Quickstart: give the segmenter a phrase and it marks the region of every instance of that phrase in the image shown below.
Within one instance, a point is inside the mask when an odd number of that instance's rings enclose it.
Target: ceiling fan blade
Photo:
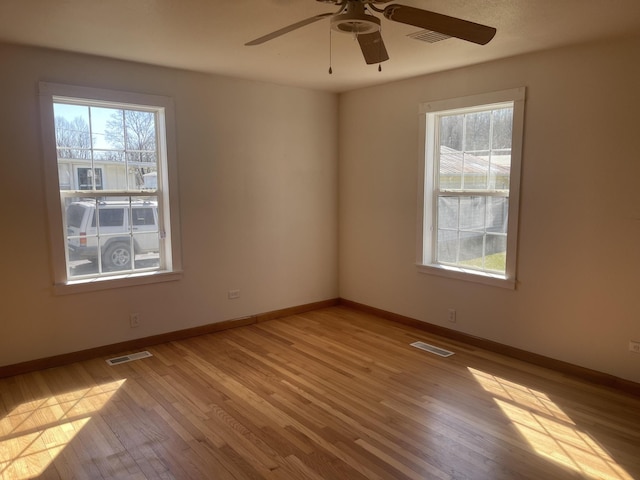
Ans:
[[[250,46],[257,45],[261,44],[285,34],[305,26],[313,23],[322,19],[333,15],[333,13],[324,13],[306,19],[295,23],[258,38],[251,41],[245,44],[245,46]]]
[[[368,34],[361,34],[357,35],[357,39],[367,64],[374,64],[383,62],[389,59],[389,57],[381,35],[379,31]]]
[[[447,35],[478,44],[484,45],[490,41],[496,33],[496,29],[491,27],[445,15],[412,7],[397,4],[393,4],[384,8],[383,13],[387,19],[401,23],[407,24]]]

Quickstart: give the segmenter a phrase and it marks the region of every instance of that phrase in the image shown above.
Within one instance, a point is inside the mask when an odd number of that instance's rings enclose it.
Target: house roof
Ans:
[[[508,176],[510,173],[510,156],[503,155],[487,157],[477,156],[470,154],[464,154],[461,152],[445,146],[440,146],[440,175],[459,175],[462,173],[472,175],[486,175],[490,168],[495,175]]]

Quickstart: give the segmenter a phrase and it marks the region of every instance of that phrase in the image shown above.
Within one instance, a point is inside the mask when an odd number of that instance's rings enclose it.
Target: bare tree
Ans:
[[[77,159],[90,159],[91,155],[90,151],[91,147],[91,136],[88,123],[81,117],[76,117],[70,121],[61,116],[55,116],[55,126],[56,144],[58,151],[58,158]]]
[[[110,154],[112,160],[124,161],[126,159],[135,178],[136,187],[145,187],[144,175],[156,171],[157,162],[156,141],[156,126],[154,113],[134,110],[120,110],[113,113],[105,126],[105,139],[113,150]]]
[[[511,149],[512,123],[513,111],[510,107],[468,114],[443,116],[440,123],[440,144],[459,151],[479,151],[491,149]]]
[[[155,116],[153,113],[133,110],[120,110],[112,115],[110,120],[106,122],[105,138],[112,148],[126,152],[128,161],[147,162],[156,162],[156,135]]]

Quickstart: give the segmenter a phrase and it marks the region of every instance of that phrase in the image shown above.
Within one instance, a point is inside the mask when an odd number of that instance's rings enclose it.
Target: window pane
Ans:
[[[459,197],[448,197],[440,196],[438,199],[438,229],[458,229],[459,207]]]
[[[155,152],[127,152],[128,173],[129,189],[136,190],[148,189],[157,187],[157,176],[148,174],[157,174],[157,158]]]
[[[80,206],[76,204],[71,204],[67,209],[67,227],[79,229],[81,227],[82,223],[86,210]]]
[[[486,197],[460,197],[460,220],[459,224],[461,230],[477,230],[484,231],[486,211]]]
[[[449,116],[443,116],[439,118],[439,139],[440,145],[456,151],[463,151],[463,127],[464,115],[451,115]]]
[[[495,190],[508,190],[510,182],[510,168],[511,158],[510,154],[502,154],[499,150],[498,152],[494,151],[491,156],[490,177],[488,188]]]
[[[438,230],[438,235],[437,233],[438,240],[436,256],[438,262],[453,264],[457,263],[458,239],[458,231],[442,230]]]
[[[474,154],[465,153],[464,156],[463,179],[463,189],[486,189],[489,175],[489,151],[481,151]]]
[[[126,228],[125,219],[124,220],[125,209],[122,202],[119,202],[115,204],[110,204],[106,202],[99,202],[98,226],[101,230],[101,234],[109,233],[108,228],[112,228],[119,232],[124,232]]]
[[[95,201],[92,200],[74,201],[71,198],[66,208],[66,216],[65,220],[67,237],[66,238],[68,265],[69,276],[74,277],[98,273],[97,250],[97,239],[96,230],[91,226],[93,219],[93,212],[95,208]]]
[[[154,212],[151,207],[134,207],[132,210],[132,224],[134,227],[139,226],[150,226],[155,227],[155,221]]]
[[[100,243],[102,255],[102,263],[104,272],[128,270],[132,268],[131,236],[119,235],[117,236],[108,236],[100,238]]]
[[[145,168],[140,171],[142,179],[141,189],[146,190],[150,190],[152,191],[157,189],[157,180],[158,176],[157,173],[157,169],[153,168]]]
[[[439,183],[440,189],[458,189],[462,188],[462,177],[464,161],[463,158],[463,154],[446,147],[441,146],[440,150],[439,165]]]
[[[158,220],[157,201],[155,197],[132,197],[131,206],[131,217],[132,231],[134,235],[143,233],[148,234],[154,234],[150,237],[144,237],[145,243],[140,245],[143,250],[150,250],[157,251],[158,247]]]
[[[68,244],[68,274],[71,279],[87,275],[94,275],[99,273],[99,265],[95,256],[87,257],[82,257],[76,256],[76,252],[71,244]],[[92,242],[96,242],[96,238],[91,238]]]
[[[484,235],[483,233],[465,232],[460,232],[460,240],[459,263],[466,266],[478,268],[483,268]]]
[[[89,111],[88,107],[54,103],[55,132],[57,152],[58,159],[91,159],[91,137],[89,115]]]
[[[487,256],[487,268],[491,268],[493,270],[500,270],[504,271],[506,258],[506,249],[507,235],[497,235],[487,234],[486,239],[486,249],[485,253]]]
[[[72,168],[70,163],[62,163],[58,162],[58,170],[59,190],[70,190],[74,188]]]
[[[95,148],[102,150],[102,158],[116,161],[119,159],[118,152],[125,150],[124,115],[124,110],[115,108],[91,107],[91,113],[92,129],[95,139]]]
[[[507,234],[508,213],[509,199],[504,197],[492,197],[487,199],[487,208],[488,212],[487,221],[487,226],[486,228],[488,232]]]
[[[465,117],[465,134],[464,151],[489,150],[490,144],[491,112],[488,111],[466,114]]]
[[[160,259],[159,254],[159,238],[157,232],[155,233],[134,233],[133,237],[135,249],[135,269],[144,269],[159,266]]]
[[[134,260],[134,269],[158,268],[160,264],[159,246],[159,236],[157,202],[156,196],[139,196],[137,197],[132,197],[131,206],[131,219],[135,257]]]
[[[125,116],[126,138],[126,150],[156,151],[156,137],[155,114],[151,112],[147,112],[132,110],[125,110]]]
[[[492,149],[511,149],[512,135],[513,112],[513,108],[504,108],[504,109],[493,110],[493,120]]]

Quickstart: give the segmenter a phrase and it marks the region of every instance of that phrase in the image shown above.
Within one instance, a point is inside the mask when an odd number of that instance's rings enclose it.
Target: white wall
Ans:
[[[0,161],[0,252],[0,366],[337,297],[341,297],[640,382],[640,356],[627,351],[628,340],[640,340],[640,202],[637,197],[640,168],[637,151],[640,72],[638,38],[534,54],[343,94],[339,99],[331,94],[43,50],[0,45],[0,138],[3,149]],[[178,282],[55,297],[51,287],[36,83],[42,80],[173,96],[176,107],[184,277]],[[513,291],[419,274],[415,269],[419,102],[519,86],[528,87],[521,201],[518,288]],[[141,328],[129,329],[128,312],[141,313]],[[458,310],[458,324],[446,321],[448,307]],[[226,300],[227,289],[241,289],[241,299]]]
[[[640,173],[640,62],[640,38],[634,38],[533,54],[342,94],[340,106],[339,226],[340,296],[354,301],[628,379],[640,383],[640,355],[628,352],[628,340],[640,340],[640,201],[638,197]],[[527,86],[518,261],[518,285],[516,291],[419,274],[416,270],[418,139],[418,103],[510,88]],[[457,324],[447,323],[448,308],[457,309]]]
[[[2,149],[0,176],[1,251],[0,264],[0,365],[7,365],[221,321],[337,297],[337,133],[338,97],[332,94],[37,49],[0,45],[0,142]],[[181,281],[57,297],[52,290],[44,191],[37,90],[38,80],[165,95],[175,98],[184,276]],[[128,323],[129,312],[140,312],[141,327],[130,330]],[[241,289],[241,299],[227,300],[228,289]]]

